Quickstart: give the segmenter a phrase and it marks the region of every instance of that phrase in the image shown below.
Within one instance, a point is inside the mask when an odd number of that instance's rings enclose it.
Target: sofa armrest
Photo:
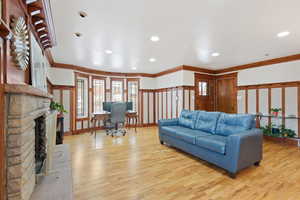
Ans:
[[[263,146],[263,135],[262,130],[255,128],[238,134],[235,134],[228,136],[227,145],[227,154],[230,158],[231,156],[230,167],[230,171],[234,173],[242,169],[262,160]]]
[[[162,119],[158,121],[158,125],[161,126],[174,126],[178,125],[179,118],[178,120],[178,118],[173,118],[175,119]]]

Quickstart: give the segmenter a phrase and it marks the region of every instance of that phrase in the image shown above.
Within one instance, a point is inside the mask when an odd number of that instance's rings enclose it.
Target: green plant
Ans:
[[[295,137],[296,135],[295,131],[290,129],[286,129],[284,125],[281,125],[279,129],[280,129],[280,133],[282,137],[287,137],[292,138],[290,137]]]
[[[262,130],[264,135],[275,137],[285,137],[292,138],[296,136],[296,135],[295,131],[290,129],[286,129],[284,125],[282,125],[277,128],[276,127],[274,124],[270,124],[272,125],[267,125],[263,127],[261,127],[261,131]]]
[[[269,136],[273,135],[273,130],[275,127],[275,125],[273,124],[269,124],[271,125],[267,125],[263,127],[261,127],[261,131],[262,130],[264,135],[269,135]]]
[[[56,110],[61,113],[67,113],[67,111],[65,110],[63,105],[59,103],[52,101],[50,104],[50,109],[52,110]]]
[[[280,108],[271,108],[271,110],[269,111],[277,113],[283,110]]]

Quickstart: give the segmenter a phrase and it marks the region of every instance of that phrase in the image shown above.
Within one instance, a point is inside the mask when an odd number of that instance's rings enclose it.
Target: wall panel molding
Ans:
[[[298,119],[294,119],[298,121],[296,124],[292,123],[288,124],[291,126],[293,125],[299,137],[300,137],[300,81],[295,81],[291,82],[284,82],[276,83],[262,84],[242,86],[237,87],[239,91],[245,91],[247,97],[248,90],[256,90],[256,104],[256,113],[265,112],[262,114],[270,114],[270,109],[275,106],[276,107],[281,107],[282,111],[282,115],[285,116],[291,114],[297,114]],[[261,102],[261,97],[260,92],[263,90],[267,90],[267,102]],[[295,94],[290,92],[293,87],[298,94],[293,95],[287,95],[287,91],[290,94]],[[287,119],[282,119],[281,121],[283,125],[287,125],[288,122]],[[260,110],[265,104],[267,107],[267,112]],[[268,116],[268,124],[270,125],[272,122],[272,118]],[[292,109],[294,104],[297,104],[297,108],[295,112],[291,112],[295,110]],[[245,103],[249,104],[252,103],[248,101],[246,97]],[[287,112],[287,108],[289,108],[288,110]]]

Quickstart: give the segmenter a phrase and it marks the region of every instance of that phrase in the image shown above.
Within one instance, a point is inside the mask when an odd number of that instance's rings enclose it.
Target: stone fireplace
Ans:
[[[47,155],[47,145],[46,128],[46,124],[45,117],[44,115],[36,119],[35,120],[35,170],[36,174],[40,174],[43,170],[43,168],[45,165],[45,163]]]
[[[50,114],[49,110],[50,100],[50,96],[47,94],[28,86],[27,85],[24,91],[25,86],[10,86],[6,91],[5,99],[6,105],[5,104],[6,128],[7,135],[6,142],[6,153],[7,157],[6,162],[6,170],[7,200],[28,200],[30,197],[35,187],[37,180],[37,174],[41,174],[45,173],[47,153],[47,128],[50,126],[47,126]]]

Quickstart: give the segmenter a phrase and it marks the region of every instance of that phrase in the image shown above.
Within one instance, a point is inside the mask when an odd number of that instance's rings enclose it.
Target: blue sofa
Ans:
[[[159,137],[161,144],[166,143],[170,145],[209,162],[227,170],[231,178],[235,178],[237,172],[254,164],[257,167],[262,159],[262,147],[263,135],[260,129],[255,128],[255,116],[246,114],[229,114],[217,112],[193,111],[183,110],[179,118],[166,120],[159,120]]]

